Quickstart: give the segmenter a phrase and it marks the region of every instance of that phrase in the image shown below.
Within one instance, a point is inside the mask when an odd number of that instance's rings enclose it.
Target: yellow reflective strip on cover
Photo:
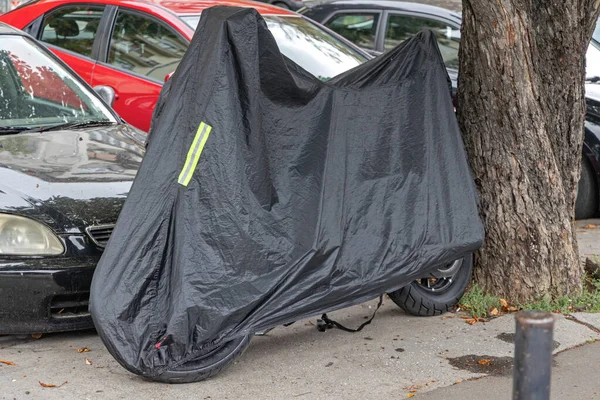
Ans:
[[[195,137],[188,152],[184,166],[178,178],[178,183],[184,186],[188,185],[192,177],[206,142],[212,129],[210,125],[201,122]]]

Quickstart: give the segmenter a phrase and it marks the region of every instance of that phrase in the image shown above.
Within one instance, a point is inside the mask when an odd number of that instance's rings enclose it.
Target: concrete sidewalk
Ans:
[[[0,399],[166,399],[375,399],[382,398],[401,399],[413,394],[415,398],[440,399],[509,399],[511,395],[511,369],[513,353],[514,316],[510,315],[469,326],[459,315],[449,314],[441,317],[419,318],[406,315],[387,298],[372,324],[359,333],[353,334],[334,329],[323,333],[317,331],[315,318],[298,322],[287,328],[279,327],[262,337],[255,337],[246,353],[225,372],[206,382],[181,385],[166,385],[146,381],[128,372],[115,361],[94,332],[71,333],[47,335],[38,340],[0,337],[0,360],[11,361],[16,365],[0,364]],[[557,399],[600,399],[600,381],[597,377],[600,344],[587,344],[600,339],[600,314],[576,313],[576,322],[559,315],[555,330],[555,354],[578,346],[585,346],[557,355],[557,367],[553,371],[553,396]],[[329,316],[348,326],[358,326],[373,313],[377,300],[332,313]],[[577,230],[583,254],[600,254],[600,228],[590,228],[600,221],[588,221]],[[43,388],[39,382],[64,386],[54,388]],[[82,347],[89,347],[89,352],[77,352]],[[479,360],[489,360],[482,365]]]
[[[277,328],[264,337],[255,337],[246,353],[227,371],[206,382],[182,385],[168,385],[148,382],[126,371],[109,354],[94,332],[47,335],[38,340],[20,340],[8,337],[0,340],[0,359],[15,362],[12,366],[0,364],[0,399],[127,399],[132,398],[155,399],[173,398],[190,399],[347,399],[406,398],[408,394],[419,394],[463,382],[456,386],[469,392],[472,383],[463,381],[491,374],[509,374],[513,353],[514,317],[506,316],[471,326],[453,313],[443,317],[421,318],[407,316],[388,299],[371,325],[360,333],[351,334],[335,329],[323,333],[316,330],[315,319],[301,321],[287,328]],[[559,316],[555,332],[556,352],[600,339],[600,335],[588,327]],[[373,311],[376,301],[330,314],[333,318],[350,326],[357,326]],[[57,384],[67,383],[58,388],[42,388],[38,382]],[[597,358],[586,359],[591,370],[596,371]],[[482,366],[476,362],[481,359],[490,359],[490,365]],[[77,348],[88,347],[91,351],[78,354]],[[511,391],[507,391],[504,398],[509,398]],[[584,315],[589,321],[594,315]],[[93,365],[85,364],[86,357]]]

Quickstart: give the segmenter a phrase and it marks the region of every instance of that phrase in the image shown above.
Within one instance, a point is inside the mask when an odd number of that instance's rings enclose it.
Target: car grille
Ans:
[[[51,318],[56,319],[61,319],[78,318],[90,315],[88,308],[89,302],[89,292],[84,292],[80,293],[77,293],[65,295],[57,295],[52,298],[50,305]]]
[[[103,225],[101,226],[91,226],[85,229],[87,233],[96,246],[101,248],[105,248],[108,241],[115,225]]]

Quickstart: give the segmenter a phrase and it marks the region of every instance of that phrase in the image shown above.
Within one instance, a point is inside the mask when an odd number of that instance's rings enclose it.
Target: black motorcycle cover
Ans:
[[[204,348],[264,329],[362,302],[400,288],[434,268],[476,251],[483,241],[483,229],[477,213],[475,190],[450,99],[447,74],[433,34],[425,31],[386,54],[327,82],[321,81],[282,55],[261,16],[255,10],[220,6],[204,10],[197,31],[174,76],[164,88],[154,114],[147,152],[93,279],[90,306],[96,328],[112,354],[130,371],[152,377],[194,358]]]

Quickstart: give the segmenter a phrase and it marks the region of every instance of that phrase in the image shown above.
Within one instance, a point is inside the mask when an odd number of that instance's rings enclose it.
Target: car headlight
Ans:
[[[0,214],[0,254],[9,255],[58,255],[64,253],[64,248],[58,237],[46,226],[34,220],[19,216],[7,214]]]

